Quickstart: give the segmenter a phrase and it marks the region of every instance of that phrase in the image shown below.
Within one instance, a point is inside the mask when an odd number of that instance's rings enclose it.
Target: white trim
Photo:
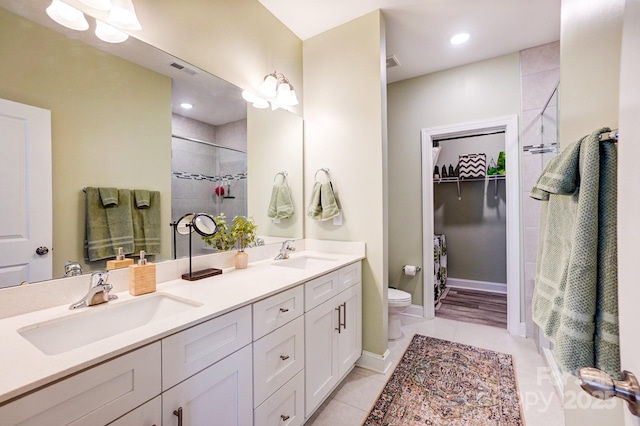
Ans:
[[[505,283],[485,282],[487,281],[472,280],[453,278],[447,277],[447,287],[452,288],[460,288],[465,289],[478,290],[487,292],[503,294],[507,294],[507,284]]]
[[[542,348],[542,354],[545,359],[547,364],[551,370],[552,380],[553,378],[553,384],[561,402],[564,401],[564,381],[565,383],[564,375],[556,361],[554,355],[550,349],[545,347],[546,348]]]
[[[433,271],[433,214],[432,143],[434,139],[441,139],[447,137],[471,135],[476,134],[481,131],[494,130],[505,130],[506,169],[508,170],[506,181],[506,196],[508,201],[506,209],[507,245],[507,329],[511,335],[521,335],[520,305],[521,283],[521,267],[520,204],[520,183],[518,129],[518,115],[511,115],[502,117],[457,124],[422,129],[421,134],[422,156],[423,242],[423,263],[424,271]],[[424,317],[431,320],[435,315],[435,310],[433,304],[433,273],[423,273],[423,300],[431,303],[424,303]]]
[[[401,315],[423,318],[424,313],[424,309],[423,306],[419,305],[411,304],[405,311],[401,312]]]
[[[392,363],[390,359],[390,352],[388,348],[382,356],[377,354],[366,351],[362,351],[361,357],[356,361],[356,365],[362,368],[376,372],[382,374],[386,374],[391,367]]]

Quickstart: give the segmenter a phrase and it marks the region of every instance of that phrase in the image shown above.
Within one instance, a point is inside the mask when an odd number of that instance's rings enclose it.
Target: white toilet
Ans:
[[[412,298],[411,294],[394,288],[388,288],[388,313],[389,317],[388,324],[388,338],[391,340],[400,339],[402,335],[400,313],[402,312],[411,304]]]

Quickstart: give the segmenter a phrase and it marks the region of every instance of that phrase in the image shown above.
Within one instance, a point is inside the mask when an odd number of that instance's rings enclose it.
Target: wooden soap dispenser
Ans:
[[[140,258],[137,265],[133,265],[129,266],[129,293],[135,296],[155,292],[156,290],[156,265],[152,263],[149,263],[145,257],[145,251],[140,251]]]
[[[108,260],[106,263],[106,269],[109,270],[124,268],[128,266],[133,265],[134,260],[130,258],[125,258],[122,247],[118,247],[118,254],[115,260]]]

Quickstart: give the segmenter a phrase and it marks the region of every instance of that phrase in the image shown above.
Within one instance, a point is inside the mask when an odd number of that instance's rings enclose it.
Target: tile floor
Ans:
[[[402,321],[403,338],[399,340],[389,342],[390,355],[393,365],[385,375],[356,367],[321,406],[305,425],[310,426],[356,426],[361,425],[409,343],[415,333],[480,347],[513,355],[525,420],[527,426],[556,426],[564,425],[564,413],[557,395],[551,382],[550,373],[543,358],[537,352],[533,340],[509,335],[505,329],[439,318],[432,320],[403,316]]]

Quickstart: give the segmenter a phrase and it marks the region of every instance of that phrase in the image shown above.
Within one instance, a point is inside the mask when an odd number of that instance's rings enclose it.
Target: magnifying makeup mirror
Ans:
[[[182,235],[189,235],[189,274],[182,274],[182,279],[193,281],[216,275],[221,274],[222,270],[214,268],[209,268],[194,272],[192,270],[192,239],[191,235],[194,230],[201,236],[212,236],[218,232],[218,228],[212,216],[204,213],[187,213],[177,221],[170,224],[174,229],[174,238],[173,242],[174,260],[177,256],[176,251],[176,233]]]

